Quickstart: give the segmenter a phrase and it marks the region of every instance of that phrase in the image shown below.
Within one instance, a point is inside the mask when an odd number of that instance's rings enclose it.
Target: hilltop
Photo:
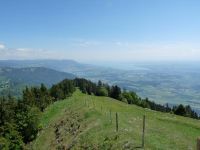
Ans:
[[[196,149],[196,139],[200,134],[200,121],[167,113],[163,113],[143,108],[133,105],[129,105],[111,98],[99,96],[100,97],[83,94],[77,89],[76,92],[70,97],[62,101],[58,101],[53,104],[48,106],[43,113],[40,120],[40,123],[43,129],[39,133],[37,139],[30,145],[34,149],[62,149],[66,148],[71,149],[131,149],[141,146],[142,126],[142,119],[144,114],[146,117],[145,144],[146,149]],[[116,133],[115,126],[115,113],[117,112],[119,116],[119,131]],[[110,111],[111,113],[111,119],[110,116]]]

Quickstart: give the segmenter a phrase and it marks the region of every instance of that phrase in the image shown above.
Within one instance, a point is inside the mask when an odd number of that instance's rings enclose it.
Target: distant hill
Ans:
[[[47,86],[51,86],[51,85],[56,83],[66,78],[71,79],[75,78],[74,74],[56,71],[52,69],[41,67],[36,67],[20,68],[0,67],[0,94],[2,95],[6,95],[9,93],[13,95],[19,95],[24,87],[28,85],[29,86],[36,86],[42,84],[40,83],[44,83]]]
[[[104,67],[101,67],[93,65],[80,63],[73,60],[54,60],[48,59],[46,60],[0,60],[0,67],[11,67],[15,68],[34,67],[43,67],[53,69],[59,71],[70,73],[72,73],[79,76],[85,77],[89,75],[91,75],[92,76],[101,74],[103,72],[108,72],[108,70],[110,74],[113,69]]]
[[[82,64],[72,60],[53,60],[50,59],[46,60],[0,60],[0,67],[11,67],[15,68],[32,67],[41,67],[50,68],[58,71],[69,72],[75,72],[80,70],[84,70],[91,69],[92,67],[92,65],[90,65]]]

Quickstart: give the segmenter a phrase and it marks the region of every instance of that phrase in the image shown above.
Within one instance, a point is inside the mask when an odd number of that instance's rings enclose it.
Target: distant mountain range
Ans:
[[[90,65],[82,64],[72,60],[0,60],[0,67],[11,67],[15,68],[32,67],[43,67],[53,69],[58,71],[67,72],[74,72],[85,69],[86,70],[94,68]]]
[[[10,67],[15,68],[34,67],[43,67],[48,68],[59,71],[64,72],[75,74],[77,76],[85,77],[86,76],[91,75],[91,76],[104,73],[109,71],[109,73],[114,69],[103,67],[87,64],[80,63],[73,60],[54,60],[48,59],[50,60],[0,60],[0,67]]]
[[[6,95],[9,93],[13,95],[20,95],[20,94],[22,90],[25,86],[37,86],[43,83],[47,86],[51,86],[51,85],[56,83],[66,78],[70,79],[75,78],[75,75],[74,75],[70,73],[60,72],[52,69],[41,67],[33,67],[19,68],[15,68],[7,67],[3,66],[5,67],[0,67],[0,94],[2,95]]]

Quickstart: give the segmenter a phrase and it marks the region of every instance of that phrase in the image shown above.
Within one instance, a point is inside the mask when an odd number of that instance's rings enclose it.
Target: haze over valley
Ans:
[[[70,78],[76,77],[85,78],[97,82],[100,80],[111,85],[118,85],[122,88],[128,90],[132,90],[136,92],[144,98],[147,97],[151,100],[164,105],[168,103],[170,106],[179,104],[190,105],[199,113],[200,111],[200,92],[199,94],[200,86],[200,66],[198,62],[136,62],[120,63],[114,62],[106,63],[99,63],[94,65],[82,63],[70,60],[27,60],[17,61],[15,60],[11,61],[7,61],[0,61],[0,66],[14,67],[21,68],[27,67],[31,69],[33,67],[43,67],[53,69],[52,71],[45,74],[43,69],[40,70],[44,73],[41,75],[39,69],[33,72],[38,75],[36,76],[30,72],[26,77],[32,78],[25,81],[20,81],[24,84],[35,85],[40,85],[40,83],[45,83],[47,86],[62,80],[67,77]],[[25,79],[26,74],[22,73],[18,75],[13,71],[11,72],[15,74],[13,81],[18,83],[20,78]],[[3,77],[11,78],[10,74],[1,73],[2,79],[2,86],[4,81]],[[54,72],[58,72],[56,76],[52,74],[54,69]],[[71,73],[71,76],[70,76],[61,72]],[[36,81],[34,83],[34,77]],[[60,77],[58,75],[61,74]]]

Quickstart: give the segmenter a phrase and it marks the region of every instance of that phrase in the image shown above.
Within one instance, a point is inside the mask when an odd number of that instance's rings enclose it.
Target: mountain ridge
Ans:
[[[24,87],[25,89],[25,86],[38,86],[43,83],[44,84],[49,87],[51,85],[61,81],[66,78],[71,79],[75,78],[76,76],[70,73],[56,71],[56,70],[51,69],[43,67],[32,67],[20,68],[4,67],[0,67],[0,93],[5,96],[9,94],[14,95],[21,95],[21,92]]]

